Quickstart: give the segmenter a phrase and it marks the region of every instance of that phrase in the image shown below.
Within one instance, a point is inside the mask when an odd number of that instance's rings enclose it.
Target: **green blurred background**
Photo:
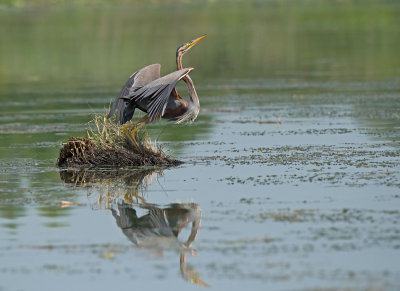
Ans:
[[[46,88],[69,89],[95,86],[113,88],[119,88],[130,74],[140,67],[157,62],[162,64],[164,74],[175,69],[175,52],[177,45],[205,33],[209,36],[185,57],[184,65],[200,68],[193,73],[198,84],[209,84],[218,78],[218,85],[223,79],[264,78],[278,77],[307,79],[314,78],[333,80],[363,80],[392,78],[400,76],[400,1],[394,1],[93,1],[1,1],[0,16],[0,87],[2,92],[25,89],[42,84]]]

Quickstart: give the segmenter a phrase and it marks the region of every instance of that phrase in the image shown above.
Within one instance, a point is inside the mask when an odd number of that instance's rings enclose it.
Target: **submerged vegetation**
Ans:
[[[156,142],[152,142],[146,130],[141,127],[134,136],[130,136],[130,132],[124,132],[123,127],[116,124],[113,120],[107,119],[105,115],[95,115],[93,119],[89,124],[86,137],[72,137],[65,143],[60,151],[59,157],[57,161],[57,166],[62,167],[110,167],[133,166],[171,166],[181,164],[182,162],[171,158],[163,152],[161,148]]]

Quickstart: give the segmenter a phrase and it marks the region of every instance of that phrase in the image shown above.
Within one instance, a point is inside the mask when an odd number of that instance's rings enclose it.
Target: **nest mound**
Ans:
[[[77,138],[72,136],[64,145],[60,152],[59,157],[57,162],[57,166],[62,167],[99,166],[121,167],[126,166],[172,166],[182,164],[182,162],[171,158],[163,154],[145,151],[141,152],[137,152],[121,147],[110,148],[104,147],[94,142],[92,139],[85,137]]]
[[[136,166],[174,166],[184,163],[170,157],[163,152],[160,147],[150,141],[148,134],[143,129],[139,130],[133,139],[123,132],[120,126],[116,125],[113,121],[108,119],[104,116],[96,116],[92,122],[96,125],[94,129],[88,129],[88,137],[73,137],[64,143],[59,155],[57,162],[57,167],[115,167]]]

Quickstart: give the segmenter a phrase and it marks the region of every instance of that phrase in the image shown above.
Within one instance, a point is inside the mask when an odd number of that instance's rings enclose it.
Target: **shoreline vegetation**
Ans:
[[[140,128],[132,138],[124,132],[122,127],[117,124],[111,119],[107,119],[105,115],[95,115],[93,119],[89,124],[86,137],[71,137],[64,143],[60,151],[57,166],[62,168],[103,167],[148,166],[176,166],[183,163],[168,156],[155,141],[151,141],[150,136],[144,128]]]

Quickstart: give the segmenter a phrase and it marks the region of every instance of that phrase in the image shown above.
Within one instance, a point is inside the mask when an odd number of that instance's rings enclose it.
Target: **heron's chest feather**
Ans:
[[[185,113],[188,109],[188,105],[187,101],[181,98],[180,99],[170,98],[168,101],[163,118],[172,118],[180,116]]]

